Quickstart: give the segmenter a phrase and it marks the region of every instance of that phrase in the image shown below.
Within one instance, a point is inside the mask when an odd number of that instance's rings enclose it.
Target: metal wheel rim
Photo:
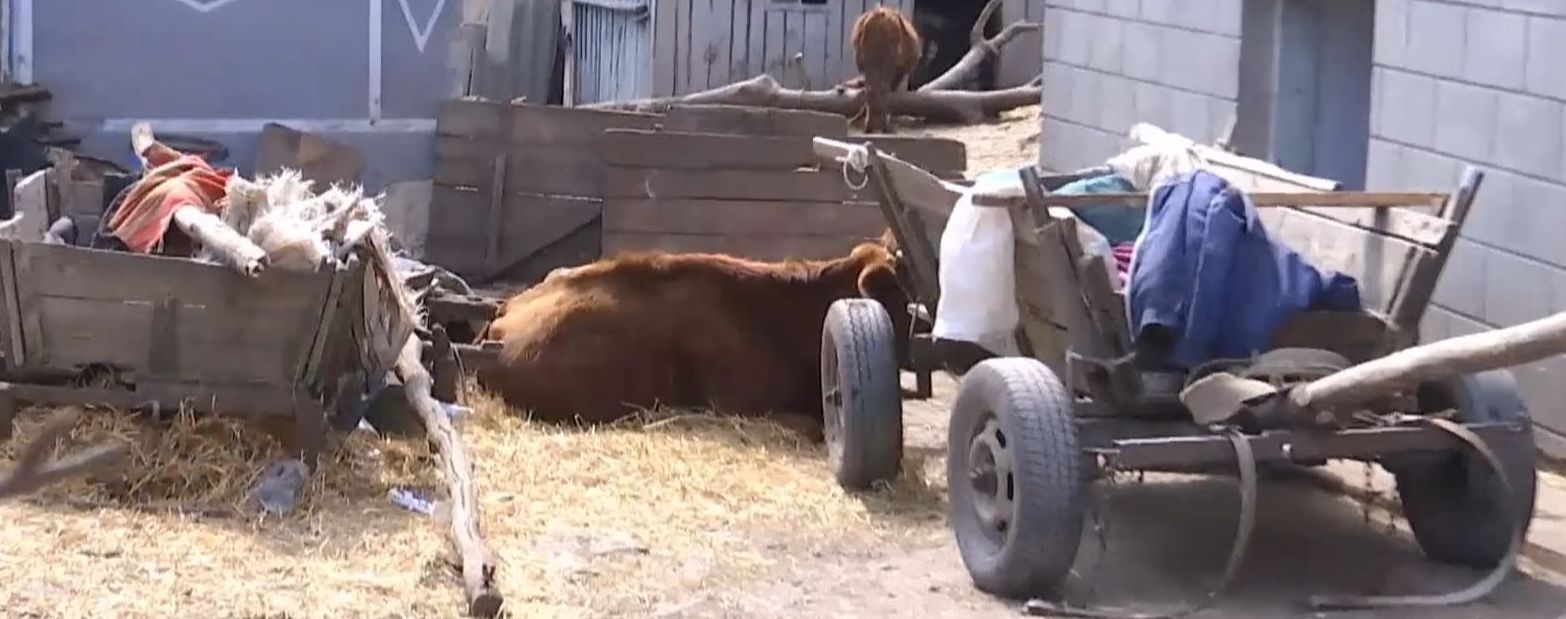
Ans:
[[[842,405],[841,378],[839,374],[839,365],[834,343],[829,336],[825,341],[823,353],[823,388],[822,392],[823,430],[825,441],[827,445],[829,464],[834,471],[840,469],[843,457],[842,428]]]
[[[1016,486],[1014,461],[1011,454],[1011,442],[998,418],[991,414],[986,414],[978,428],[969,441],[965,482],[969,492],[969,506],[987,540],[997,547],[1003,546],[1009,536],[1015,517]]]

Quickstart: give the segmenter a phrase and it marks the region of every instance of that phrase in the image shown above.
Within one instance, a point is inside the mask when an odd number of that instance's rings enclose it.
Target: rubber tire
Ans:
[[[1467,450],[1424,458],[1383,462],[1395,476],[1405,518],[1425,555],[1439,561],[1483,568],[1493,567],[1506,555],[1511,533],[1499,480],[1479,455]],[[1424,387],[1444,396],[1457,411],[1457,420],[1465,423],[1522,421],[1527,438],[1517,441],[1521,448],[1495,449],[1512,486],[1515,509],[1510,514],[1520,518],[1524,536],[1533,515],[1536,486],[1536,453],[1530,416],[1510,372],[1503,370],[1466,375]],[[1427,402],[1420,402],[1428,410],[1436,409]]]
[[[839,387],[842,398],[837,418],[838,432],[827,432],[829,447],[840,455],[831,463],[837,483],[847,490],[865,490],[880,482],[890,482],[898,476],[902,466],[903,432],[901,389],[894,328],[890,317],[880,303],[871,299],[840,299],[831,305],[824,323],[822,339],[822,396]],[[823,414],[832,415],[832,408],[823,405]],[[836,360],[835,376],[830,361],[834,354]]]
[[[1069,574],[1079,546],[1084,520],[1085,487],[1072,399],[1054,373],[1042,363],[1032,358],[1011,357],[986,360],[974,366],[964,378],[951,418],[948,439],[948,467],[949,519],[965,566],[977,589],[1011,599],[1056,595]],[[988,536],[973,505],[973,490],[967,478],[970,442],[992,413],[1010,440],[1007,448],[1013,460],[1013,512],[1003,543],[998,546]]]

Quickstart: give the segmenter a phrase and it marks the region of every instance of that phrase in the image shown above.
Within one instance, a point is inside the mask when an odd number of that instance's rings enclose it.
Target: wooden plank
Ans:
[[[691,23],[692,8],[694,0],[665,0],[673,3],[676,7],[675,11],[676,51],[674,62],[676,69],[674,88],[674,95],[682,95],[692,92],[690,64],[692,41]]]
[[[1460,231],[1468,216],[1477,192],[1482,184],[1484,175],[1482,171],[1471,166],[1466,168],[1460,186],[1451,193],[1438,212],[1441,219],[1451,223],[1445,234],[1431,248],[1434,254],[1429,260],[1410,263],[1405,270],[1405,275],[1398,289],[1388,312],[1399,327],[1408,333],[1417,333],[1425,312],[1434,294],[1442,271],[1454,247]]]
[[[811,89],[827,88],[833,81],[827,70],[827,21],[825,12],[817,10],[811,10],[804,13],[803,36],[804,70],[806,78],[805,87]]]
[[[767,9],[770,0],[751,0],[749,19],[747,23],[747,60],[747,76],[758,75],[766,71],[766,45],[767,33],[766,29]]]
[[[781,83],[787,83],[784,74],[786,66],[784,27],[786,19],[786,12],[776,8],[769,8],[765,13],[765,58],[763,71],[773,76]]]
[[[809,140],[805,139],[725,134],[610,130],[600,135],[596,151],[600,159],[610,166],[649,167],[692,170],[747,169],[793,170],[816,165]]]
[[[690,41],[691,52],[688,59],[688,69],[690,73],[689,93],[709,88],[711,59],[716,52],[715,47],[717,27],[715,3],[711,0],[693,0],[689,20],[691,30]]]
[[[662,124],[664,130],[683,132],[809,137],[822,136],[831,137],[848,135],[848,122],[840,115],[820,112],[725,105],[674,105],[668,110]]]
[[[503,140],[516,144],[560,145],[588,145],[597,133],[610,128],[631,128],[652,129],[662,117],[650,114],[527,104],[514,104],[461,100],[442,101],[437,123],[437,135]]]
[[[602,207],[598,202],[546,196],[508,195],[505,200],[500,248],[494,268],[485,268],[484,252],[489,198],[486,192],[462,190],[436,185],[432,198],[432,217],[425,251],[429,261],[453,270],[464,276],[475,275],[482,279],[487,279],[598,219]]]
[[[434,179],[437,184],[452,187],[488,188],[493,180],[493,165],[497,155],[506,154],[506,190],[511,193],[589,197],[600,196],[605,166],[596,157],[591,144],[549,148],[532,145],[516,145],[505,148],[493,141],[443,136],[436,139],[436,163]]]
[[[273,172],[285,167],[297,170],[320,191],[333,184],[359,183],[367,163],[358,149],[328,137],[298,130],[277,123],[269,122],[264,125],[258,143],[255,164],[255,174],[261,175]]]
[[[513,282],[524,286],[540,282],[553,269],[587,264],[601,257],[602,236],[600,228],[595,220],[509,266],[491,281]]]
[[[749,69],[749,29],[752,0],[734,0],[730,17],[729,52],[728,64],[725,66],[726,78],[723,83],[730,83],[753,76]],[[768,0],[755,0],[755,2],[763,3]]]
[[[1270,235],[1300,253],[1312,264],[1319,268],[1340,271],[1357,279],[1365,307],[1386,313],[1393,291],[1397,289],[1406,265],[1434,258],[1434,252],[1402,240],[1359,229],[1312,213],[1286,209],[1278,218],[1278,224],[1269,226]]]
[[[631,252],[655,251],[674,253],[715,253],[768,261],[792,259],[830,259],[847,255],[857,243],[867,240],[862,237],[823,235],[730,234],[725,235],[616,233],[605,232],[603,238],[605,258]]]
[[[504,204],[506,193],[506,153],[496,155],[493,165],[492,182],[488,187],[488,219],[486,229],[488,234],[485,249],[485,263],[487,268],[493,270],[498,268],[500,246],[504,222]]]
[[[796,9],[781,11],[780,17],[784,17],[783,46],[783,66],[777,77],[785,87],[808,89],[804,68],[804,14]]]
[[[611,167],[606,172],[605,198],[636,198],[659,199],[693,198],[801,202],[828,202],[869,201],[873,194],[852,189],[846,185],[838,171],[820,171],[721,170],[709,171],[669,170],[642,168]]]
[[[719,87],[735,81],[735,76],[730,74],[732,27],[732,19],[736,8],[733,0],[709,0],[711,31],[711,51],[704,57],[707,68],[707,88]]]
[[[841,70],[843,41],[844,37],[843,14],[843,3],[839,1],[836,5],[828,4],[825,11],[825,67],[827,83],[834,84],[843,81],[845,77]]]
[[[0,309],[5,315],[5,346],[0,350],[6,358],[5,367],[12,367],[25,358],[22,327],[23,323],[21,309],[18,303],[18,288],[13,249],[15,243],[8,241],[0,241],[0,297]]]
[[[1256,208],[1294,208],[1309,207],[1313,209],[1342,208],[1384,208],[1434,205],[1443,202],[1446,195],[1423,192],[1362,192],[1282,193],[1259,192],[1246,194]],[[1075,208],[1107,204],[1142,203],[1148,199],[1148,194],[1137,192],[1115,192],[1094,194],[1050,194],[1045,196],[1045,205]],[[975,206],[998,207],[1015,206],[1021,200],[1021,196],[1003,196],[980,194],[975,199]]]
[[[879,235],[887,226],[881,211],[872,204],[862,203],[807,202],[803,203],[712,200],[657,200],[613,199],[604,204],[602,225],[605,233],[626,233],[796,235],[844,235],[870,238]]]
[[[668,0],[661,0],[654,3],[655,12],[654,21],[653,84],[653,96],[659,97],[672,96],[675,92],[675,81],[676,77],[675,60],[677,51],[676,40],[676,8],[679,2]]]
[[[940,171],[946,173],[966,170],[968,165],[966,146],[963,142],[947,138],[915,136],[857,135],[849,140],[856,143],[868,142],[878,149],[895,156],[900,160],[932,172]]]
[[[1325,208],[1305,207],[1302,211],[1328,218],[1366,230],[1380,232],[1429,247],[1437,245],[1447,234],[1452,225],[1446,220],[1410,209],[1399,207],[1375,209],[1371,208]]]

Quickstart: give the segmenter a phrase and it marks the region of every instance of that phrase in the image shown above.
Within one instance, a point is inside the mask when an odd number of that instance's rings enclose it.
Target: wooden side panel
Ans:
[[[711,0],[692,0],[689,21],[691,31],[689,39],[690,43],[690,52],[687,66],[690,76],[690,80],[687,92],[694,92],[704,90],[709,87],[710,66],[717,52],[716,47],[720,34],[718,29],[716,3]]]
[[[671,200],[615,199],[605,202],[602,225],[606,234],[621,233],[698,235],[807,235],[867,238],[878,236],[887,225],[881,212],[873,203],[802,203],[687,199]]]
[[[766,71],[767,13],[766,7],[770,0],[751,0],[750,11],[747,27],[747,61],[747,76],[754,76]]]
[[[846,236],[757,234],[753,235],[729,234],[723,235],[618,233],[605,232],[603,236],[603,252],[606,257],[629,252],[658,251],[677,253],[717,253],[770,261],[793,259],[825,259],[845,256],[862,238]]]
[[[787,110],[725,105],[678,105],[670,107],[664,118],[663,126],[666,131],[809,137],[840,137],[848,134],[848,122],[841,115],[799,110]]]
[[[501,240],[497,262],[508,270],[513,265],[528,261],[534,254],[580,229],[593,226],[600,214],[602,204],[595,200],[529,195],[510,195],[505,197],[497,225]],[[477,274],[484,280],[496,274],[488,272],[483,237],[491,228],[488,209],[490,196],[486,191],[468,190],[437,185],[432,196],[432,212],[441,214],[431,219],[426,246],[429,253],[440,247],[438,264],[460,274]]]
[[[660,119],[659,115],[572,108],[529,104],[513,105],[481,101],[450,100],[442,102],[437,122],[437,135],[504,141],[513,144],[540,144],[553,146],[590,144],[597,133],[610,128],[638,128],[651,129]]]
[[[777,77],[785,87],[798,88],[810,88],[805,75],[804,46],[804,29],[805,15],[799,10],[788,10],[780,12],[779,17],[784,18],[783,44],[783,65]]]
[[[785,49],[785,30],[786,12],[775,8],[769,8],[765,13],[765,41],[764,48],[765,58],[763,66],[763,71],[770,74],[780,82],[786,84],[785,65],[786,54]]]
[[[244,278],[223,267],[176,259],[28,243],[11,245],[17,266],[16,290],[26,343],[22,366],[69,370],[88,363],[108,363],[134,372],[140,377],[207,383],[290,386],[308,356],[318,330],[332,275],[271,270],[256,279]]]
[[[827,20],[825,11],[812,10],[804,14],[804,37],[803,46],[806,87],[814,89],[826,88],[835,81],[827,68]]]
[[[729,51],[728,62],[725,68],[728,77],[720,83],[730,83],[753,76],[749,66],[750,26],[752,2],[763,3],[768,0],[733,0],[730,18]]]
[[[1272,236],[1299,252],[1318,268],[1338,271],[1357,278],[1365,308],[1385,312],[1391,295],[1403,276],[1404,269],[1416,261],[1432,259],[1434,252],[1399,239],[1383,236],[1307,212],[1290,209],[1269,209],[1278,211],[1268,229]]]
[[[800,202],[864,202],[873,200],[872,194],[865,190],[856,191],[848,187],[838,171],[715,170],[701,171],[614,167],[607,171],[605,190],[607,198],[673,199],[690,198]]]

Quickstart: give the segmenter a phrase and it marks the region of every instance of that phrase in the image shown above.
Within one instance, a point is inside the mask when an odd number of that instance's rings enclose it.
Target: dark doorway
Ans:
[[[970,32],[987,2],[980,0],[918,0],[915,4],[913,22],[923,42],[924,49],[920,64],[909,81],[909,88],[914,89],[932,80],[952,68],[970,49]],[[981,90],[993,89],[996,81],[996,70],[994,58],[981,65],[976,86]],[[996,12],[985,26],[985,37],[993,36],[1000,31],[1000,10]]]

